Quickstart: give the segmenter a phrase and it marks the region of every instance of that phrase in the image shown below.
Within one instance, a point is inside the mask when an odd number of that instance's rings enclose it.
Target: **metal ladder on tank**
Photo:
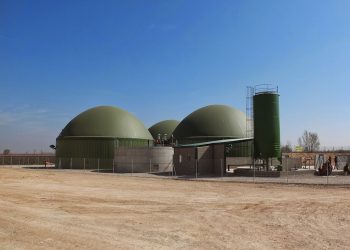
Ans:
[[[254,120],[253,116],[254,114],[253,101],[253,97],[255,93],[255,87],[249,86],[247,86],[246,103],[246,137],[253,137],[254,135]]]
[[[254,112],[253,101],[253,97],[255,93],[255,87],[249,86],[247,86],[246,101],[246,136],[247,138],[251,137],[250,138],[254,137],[254,117],[253,119]],[[255,167],[254,150],[254,146],[253,144],[251,155],[252,153],[252,159],[251,166],[249,167],[253,168],[254,174],[254,179],[255,177]]]

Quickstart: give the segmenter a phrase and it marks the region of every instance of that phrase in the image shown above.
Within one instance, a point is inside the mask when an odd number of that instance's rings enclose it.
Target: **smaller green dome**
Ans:
[[[173,133],[173,132],[180,122],[176,120],[165,120],[155,124],[149,128],[149,131],[155,140],[157,140],[159,134],[163,139],[164,135],[167,135],[167,138],[170,139]]]

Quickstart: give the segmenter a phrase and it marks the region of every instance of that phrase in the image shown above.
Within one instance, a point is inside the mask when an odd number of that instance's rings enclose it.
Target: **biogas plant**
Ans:
[[[240,167],[248,169],[259,169],[264,172],[271,172],[272,166],[278,166],[281,159],[280,144],[279,100],[278,88],[270,85],[258,85],[254,87],[247,87],[246,108],[246,113],[232,107],[224,105],[211,105],[200,108],[187,115],[182,121],[172,120],[160,121],[147,129],[139,119],[127,111],[117,107],[107,106],[100,106],[89,109],[79,114],[66,125],[56,139],[56,164],[57,168],[78,169],[87,169],[120,173],[139,173],[160,172],[181,175],[222,175]]]

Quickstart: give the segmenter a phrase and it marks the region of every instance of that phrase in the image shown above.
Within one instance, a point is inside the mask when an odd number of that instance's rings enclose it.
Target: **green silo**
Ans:
[[[279,94],[274,91],[269,91],[265,92],[260,92],[255,94],[253,98],[254,116],[254,146],[255,158],[265,159],[274,158],[280,158],[281,154],[280,147],[280,132],[279,109]]]

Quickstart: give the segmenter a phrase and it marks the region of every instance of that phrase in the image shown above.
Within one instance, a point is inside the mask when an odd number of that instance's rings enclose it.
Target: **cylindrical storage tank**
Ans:
[[[280,132],[279,109],[279,94],[276,92],[270,92],[264,92],[256,93],[253,98],[254,116],[254,146],[255,158],[265,159],[272,158],[278,158],[281,156],[280,145]]]

